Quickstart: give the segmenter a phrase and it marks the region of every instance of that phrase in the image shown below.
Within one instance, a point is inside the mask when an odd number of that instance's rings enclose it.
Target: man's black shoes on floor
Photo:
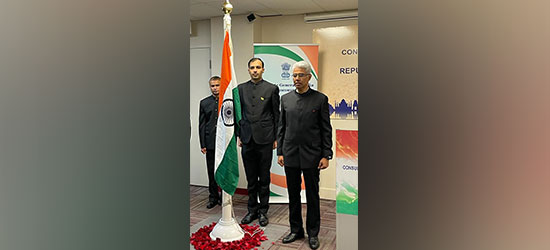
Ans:
[[[248,224],[252,222],[253,221],[258,218],[258,214],[256,213],[254,213],[248,212],[243,218],[241,221],[241,224]]]
[[[207,204],[207,209],[210,209],[216,206],[217,204],[217,202],[215,201],[209,201]]]
[[[299,239],[301,239],[305,237],[303,230],[302,232],[296,233],[291,233],[284,237],[282,241],[284,244],[291,243]],[[311,236],[313,237],[309,237],[309,241],[308,242],[311,249],[318,249],[320,245],[320,244],[319,240],[317,236]]]
[[[221,205],[221,200],[219,199],[217,200],[211,200],[208,202],[206,207],[208,208],[206,209],[210,209],[216,206],[217,205]]]
[[[320,244],[319,240],[317,236],[311,236],[313,237],[309,237],[309,245],[311,249],[315,249],[319,248]]]
[[[260,226],[264,227],[268,225],[268,219],[266,215],[262,213],[259,213],[259,222]]]
[[[295,240],[304,238],[304,232],[296,233],[292,233],[291,231],[291,233],[284,237],[282,241],[282,242],[286,244],[289,243],[294,242]]]

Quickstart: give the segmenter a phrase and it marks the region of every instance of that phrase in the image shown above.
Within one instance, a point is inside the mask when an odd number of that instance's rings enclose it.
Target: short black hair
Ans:
[[[251,58],[248,62],[248,67],[250,67],[250,64],[255,61],[260,61],[262,64],[262,68],[264,68],[264,63],[262,59],[255,57],[253,58]]]
[[[211,81],[218,80],[218,81],[222,79],[218,76],[212,76],[209,80],[209,84]]]

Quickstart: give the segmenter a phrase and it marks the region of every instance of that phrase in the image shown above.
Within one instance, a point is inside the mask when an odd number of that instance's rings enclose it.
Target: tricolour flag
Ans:
[[[222,56],[222,66],[221,73],[220,96],[224,98],[219,103],[216,135],[215,168],[215,178],[218,185],[228,194],[234,195],[238,182],[239,176],[238,162],[237,143],[235,129],[238,129],[238,123],[241,118],[241,111],[240,100],[235,77],[235,73],[233,65],[232,44],[230,32],[230,19],[224,20],[225,32]]]

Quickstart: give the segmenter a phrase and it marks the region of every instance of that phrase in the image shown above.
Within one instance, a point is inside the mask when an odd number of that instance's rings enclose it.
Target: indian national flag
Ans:
[[[235,73],[233,65],[232,44],[230,33],[230,21],[225,20],[225,32],[222,56],[221,82],[220,87],[220,97],[224,98],[219,103],[216,136],[217,134],[215,157],[215,178],[218,185],[228,194],[234,195],[238,182],[239,176],[237,147],[235,131],[241,118],[241,111],[240,100],[235,77]]]

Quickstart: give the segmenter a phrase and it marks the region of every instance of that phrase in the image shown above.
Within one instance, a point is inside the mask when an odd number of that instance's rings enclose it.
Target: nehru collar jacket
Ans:
[[[215,150],[216,130],[217,119],[218,105],[218,100],[212,95],[200,100],[199,121],[199,137],[201,148],[205,148],[208,150]]]
[[[286,167],[312,168],[317,167],[321,158],[331,159],[333,154],[332,149],[332,128],[330,122],[328,103],[328,97],[322,93],[309,88],[306,92],[301,94],[294,91],[289,92],[281,97],[281,114],[278,127],[278,142],[277,155],[284,155],[284,162]]]
[[[275,85],[263,79],[256,84],[250,80],[238,85],[238,89],[240,100],[242,116],[237,133],[243,143],[248,144],[252,138],[256,144],[269,144],[276,141],[276,133],[279,117],[279,88]]]

